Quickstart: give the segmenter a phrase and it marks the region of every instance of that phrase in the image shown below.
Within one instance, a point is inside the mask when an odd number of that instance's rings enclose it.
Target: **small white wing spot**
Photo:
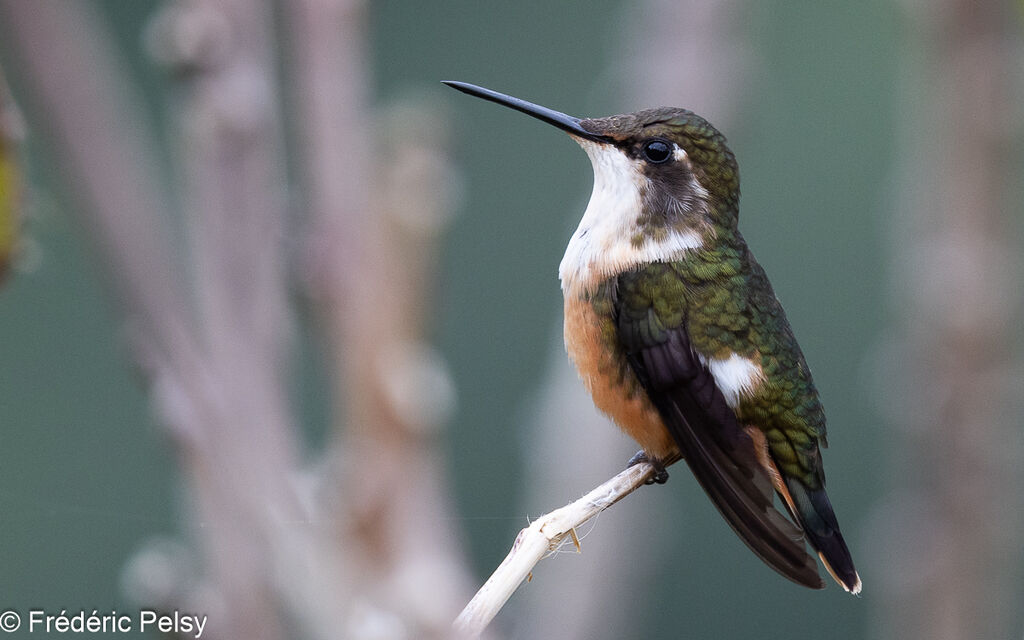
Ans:
[[[729,406],[734,409],[738,406],[741,396],[750,396],[764,380],[764,374],[758,363],[734,353],[728,359],[701,359],[708,368]]]

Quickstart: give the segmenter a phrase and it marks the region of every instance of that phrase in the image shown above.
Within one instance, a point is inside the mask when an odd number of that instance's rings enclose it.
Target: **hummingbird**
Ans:
[[[665,107],[606,117],[581,119],[470,83],[443,81],[459,91],[520,111],[567,132],[589,155],[595,176],[590,201],[560,263],[559,276],[564,297],[564,336],[566,348],[596,406],[643,448],[629,463],[648,461],[658,470],[653,482],[666,481],[665,467],[682,458],[726,521],[757,556],[783,576],[807,588],[825,588],[813,556],[805,549],[805,539],[832,577],[848,592],[858,594],[862,585],[827,495],[820,448],[827,446],[825,415],[811,374],[772,286],[738,230],[739,178],[737,162],[720,131],[690,110]],[[775,508],[773,491],[791,516],[791,521]]]

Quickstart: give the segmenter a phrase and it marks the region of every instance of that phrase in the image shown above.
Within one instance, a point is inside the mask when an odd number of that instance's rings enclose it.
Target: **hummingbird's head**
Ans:
[[[686,109],[662,108],[603,118],[581,119],[481,87],[459,82],[444,82],[460,91],[518,110],[564,130],[582,146],[591,159],[596,179],[588,207],[569,245],[560,269],[563,285],[589,289],[605,277],[646,262],[677,259],[686,251],[704,247],[723,231],[736,230],[739,193],[738,165],[722,134],[701,117]]]
[[[728,219],[716,220],[718,224],[734,225],[739,195],[739,176],[737,163],[722,134],[704,119],[688,110],[677,108],[659,108],[616,116],[579,120],[579,126],[594,137],[582,137],[570,132],[595,162],[608,163],[608,157],[623,157],[613,162],[629,168],[630,180],[635,181],[643,199],[642,208],[649,216],[661,216],[665,224],[672,224],[672,217],[689,218],[698,223],[697,215],[709,217],[724,208]]]

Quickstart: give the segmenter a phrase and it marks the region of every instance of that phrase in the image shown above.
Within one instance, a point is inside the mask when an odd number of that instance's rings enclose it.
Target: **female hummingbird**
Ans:
[[[566,348],[595,404],[643,448],[633,461],[648,460],[661,470],[655,481],[665,482],[664,467],[682,458],[733,530],[766,564],[794,582],[812,588],[824,588],[814,560],[803,544],[805,538],[834,579],[849,592],[858,594],[862,586],[828,498],[819,447],[826,446],[825,416],[807,365],[769,281],[738,230],[739,177],[737,163],[722,134],[701,117],[683,108],[660,108],[603,118],[580,119],[484,88],[460,82],[444,82],[457,90],[518,110],[564,130],[588,153],[596,176],[590,201],[558,268],[564,299]],[[778,494],[793,520],[788,520],[774,507],[772,491]]]

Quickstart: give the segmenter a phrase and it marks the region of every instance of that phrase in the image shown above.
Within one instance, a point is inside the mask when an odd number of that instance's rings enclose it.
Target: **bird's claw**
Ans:
[[[627,463],[627,468],[642,463],[649,463],[655,468],[656,472],[652,477],[645,482],[646,485],[657,484],[665,484],[670,476],[661,461],[650,458],[644,450],[639,450]]]

